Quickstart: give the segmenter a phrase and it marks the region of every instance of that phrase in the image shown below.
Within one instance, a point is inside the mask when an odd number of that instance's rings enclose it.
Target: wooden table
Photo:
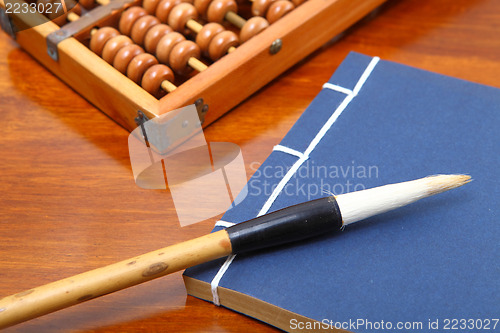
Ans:
[[[66,86],[25,53],[6,34],[0,33],[0,109],[2,118],[0,133],[0,187],[2,195],[0,202],[0,296],[4,296],[198,236],[210,232],[215,219],[181,228],[174,212],[171,196],[165,191],[145,190],[138,188],[133,181],[127,147],[128,133]],[[263,161],[292,125],[346,55],[352,50],[484,84],[500,87],[500,2],[495,0],[390,0],[378,12],[348,31],[344,37],[327,45],[274,81],[205,131],[207,141],[226,141],[238,144],[242,150],[249,176],[255,171],[255,166]],[[178,273],[13,327],[6,332],[49,332],[66,331],[91,332],[272,332],[274,328],[228,310],[186,295],[180,272]]]

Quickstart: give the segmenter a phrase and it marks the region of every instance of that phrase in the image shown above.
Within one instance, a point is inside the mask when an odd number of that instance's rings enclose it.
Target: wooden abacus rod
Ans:
[[[160,85],[160,87],[164,90],[168,92],[172,92],[173,91],[177,88],[174,84],[167,80],[163,80]]]
[[[71,22],[73,22],[79,19],[80,17],[79,15],[73,12],[69,12],[67,15],[66,19]]]
[[[198,71],[199,72],[201,72],[207,69],[208,67],[208,66],[195,57],[189,57],[187,64],[192,68]]]
[[[247,20],[246,20],[239,15],[233,11],[227,11],[224,17],[225,17],[226,20],[234,25],[240,29],[244,28],[243,27],[247,22]]]

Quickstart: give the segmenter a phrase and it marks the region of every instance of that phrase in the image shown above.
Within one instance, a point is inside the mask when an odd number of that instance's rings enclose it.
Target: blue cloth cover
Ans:
[[[500,223],[499,219],[500,197],[500,90],[494,88],[436,74],[387,61],[379,61],[360,90],[303,163],[271,206],[269,211],[328,195],[325,191],[340,193],[420,178],[435,174],[465,173],[472,176],[473,181],[462,187],[346,227],[343,232],[246,255],[238,255],[223,276],[219,285],[248,295],[318,321],[351,322],[360,319],[374,323],[391,322],[393,330],[398,322],[423,322],[418,332],[437,332],[428,325],[439,319],[439,330],[443,330],[447,319],[487,319],[500,318]],[[280,151],[274,151],[248,182],[248,195],[242,202],[224,215],[223,221],[240,222],[256,216],[276,185],[300,157]],[[348,95],[324,87],[280,144],[303,153],[319,130]],[[352,90],[373,58],[351,52],[328,82]],[[225,260],[218,260],[186,270],[185,275],[210,283]],[[348,331],[372,332],[373,326],[349,326]],[[460,332],[473,332],[477,330],[466,328]]]

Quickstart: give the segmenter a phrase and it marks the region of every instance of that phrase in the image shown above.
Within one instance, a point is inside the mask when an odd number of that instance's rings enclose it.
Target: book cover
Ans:
[[[415,179],[435,174],[465,173],[474,178],[472,182],[461,188],[422,200],[409,206],[346,227],[342,232],[250,254],[233,256],[188,269],[183,275],[188,293],[259,319],[286,331],[311,331],[335,329],[358,332],[389,331],[435,332],[450,329],[472,332],[482,329],[500,329],[500,295],[499,231],[500,183],[497,173],[500,163],[500,90],[351,52],[286,136],[254,174],[247,184],[248,193],[241,203],[227,212],[215,226],[216,230],[295,204],[321,197]]]

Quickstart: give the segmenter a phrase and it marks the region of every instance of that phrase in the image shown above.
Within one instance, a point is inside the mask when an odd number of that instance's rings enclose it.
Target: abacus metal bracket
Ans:
[[[134,0],[111,0],[108,5],[99,6],[84,14],[77,20],[69,23],[65,25],[58,30],[53,32],[47,36],[47,52],[54,61],[59,61],[58,44],[64,40],[71,37],[80,32],[91,27],[96,26],[98,22],[110,16],[114,11],[122,9],[126,5],[136,1]]]
[[[140,131],[133,130],[134,135],[141,135],[147,147],[152,149],[156,153],[162,155],[167,154],[191,137],[199,133],[202,129],[201,124],[209,106],[204,103],[202,97],[192,105],[168,112],[160,116],[149,118],[147,114],[140,110],[137,111],[137,115],[134,120],[140,129]],[[190,112],[195,110],[196,113]]]
[[[12,22],[5,10],[2,8],[0,8],[0,25],[3,30],[12,38],[15,40],[16,38],[15,30],[16,31],[15,27]]]
[[[208,104],[205,104],[203,98],[200,98],[196,100],[194,104],[195,104],[198,114],[201,124],[203,124],[205,120],[205,117],[207,113],[209,107]]]
[[[146,114],[145,114],[140,110],[138,110],[137,113],[137,117],[134,118],[134,120],[138,126],[142,126],[143,124],[149,120],[149,119]]]

